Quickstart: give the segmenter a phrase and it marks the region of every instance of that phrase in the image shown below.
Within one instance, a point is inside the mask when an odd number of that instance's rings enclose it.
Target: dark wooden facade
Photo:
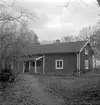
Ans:
[[[87,44],[82,51],[80,55],[80,68],[82,71],[83,72],[87,72],[92,70],[93,68],[93,57],[94,53],[90,45],[91,44]],[[89,69],[85,69],[85,60],[88,60],[89,62]],[[85,48],[89,49],[88,50],[88,54],[86,56],[85,52]]]
[[[63,53],[59,53],[61,54],[46,54],[45,57],[45,73],[50,74],[69,74],[73,72],[73,70],[77,69],[77,58],[76,53],[69,54]],[[56,66],[55,61],[58,60],[61,59],[63,60],[63,69],[56,69],[55,64]]]

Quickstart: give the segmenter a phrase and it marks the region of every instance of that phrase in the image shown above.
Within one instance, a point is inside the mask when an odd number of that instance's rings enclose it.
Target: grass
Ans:
[[[54,92],[55,94],[64,99],[65,105],[100,105],[100,100],[99,102],[100,98],[100,74],[98,75],[92,73],[92,74],[79,77],[63,77],[51,76],[53,77],[49,76],[44,76],[46,77],[42,76],[38,77],[39,82],[45,85],[46,89],[48,90],[50,89],[51,91],[48,92],[51,92],[52,90],[52,93]]]
[[[10,87],[6,87],[6,91],[4,91],[2,96],[3,100],[0,100],[0,105],[41,105],[37,103],[34,101],[34,99],[32,93],[33,93],[31,89],[28,85],[29,81],[30,81],[28,77],[28,79],[23,76],[25,75],[19,75],[17,78],[15,83],[10,84]]]
[[[6,97],[6,101],[2,103],[4,104],[2,105],[35,105],[39,105],[39,103],[36,103],[35,99],[33,97],[34,91],[33,93],[33,88],[31,89],[29,85],[30,84],[36,79],[40,86],[44,85],[45,89],[43,89],[51,94],[53,94],[60,98],[64,100],[64,101],[63,105],[100,105],[100,74],[94,74],[93,73],[79,77],[71,77],[55,76],[32,76],[31,74],[31,79],[29,75],[22,75],[18,76],[18,77],[15,83],[12,84],[12,87],[7,88],[7,89],[4,95]],[[32,79],[34,77],[33,81]]]

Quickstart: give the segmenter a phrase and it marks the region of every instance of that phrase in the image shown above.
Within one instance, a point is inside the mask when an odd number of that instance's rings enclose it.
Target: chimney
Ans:
[[[58,38],[55,43],[58,44],[60,43],[60,40]]]

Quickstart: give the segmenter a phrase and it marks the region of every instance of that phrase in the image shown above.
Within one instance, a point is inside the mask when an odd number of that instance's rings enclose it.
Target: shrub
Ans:
[[[8,69],[4,68],[6,69],[1,69],[0,76],[0,81],[5,82],[11,81],[15,79],[14,72],[14,70],[10,69]]]

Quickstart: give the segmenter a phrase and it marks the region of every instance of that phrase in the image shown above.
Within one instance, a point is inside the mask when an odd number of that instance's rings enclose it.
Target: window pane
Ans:
[[[60,61],[60,68],[62,68],[62,61]]]
[[[88,50],[89,49],[85,48],[85,54],[88,54]]]
[[[85,69],[88,69],[88,60],[85,60]]]
[[[57,68],[59,68],[59,61],[57,61]]]

